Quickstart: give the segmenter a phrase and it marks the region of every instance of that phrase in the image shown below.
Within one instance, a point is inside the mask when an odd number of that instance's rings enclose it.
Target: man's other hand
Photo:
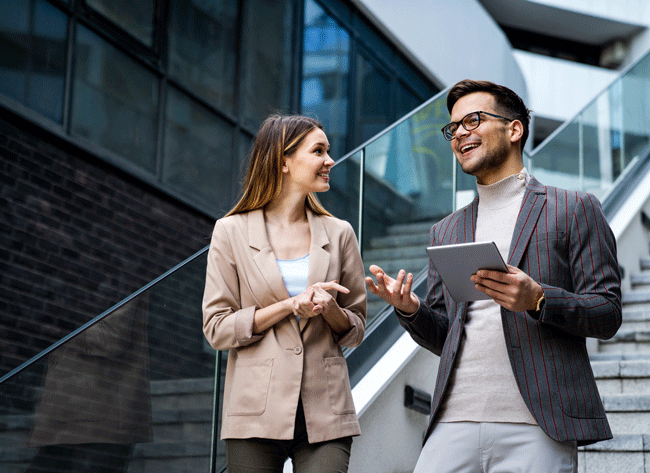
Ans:
[[[394,307],[405,314],[411,314],[417,311],[419,307],[419,301],[416,295],[411,292],[413,277],[412,273],[407,273],[402,269],[399,271],[396,280],[385,274],[381,268],[375,265],[370,265],[369,270],[376,279],[376,284],[371,277],[366,277],[365,280],[369,291],[373,294],[377,295]]]

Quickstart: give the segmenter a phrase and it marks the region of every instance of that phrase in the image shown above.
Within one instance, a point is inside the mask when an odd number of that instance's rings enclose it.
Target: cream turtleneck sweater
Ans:
[[[500,306],[492,300],[470,302],[465,327],[465,334],[457,361],[440,412],[439,422],[499,422],[537,424],[524,402],[517,386],[506,349],[500,310]],[[529,176],[525,168],[520,172],[491,185],[477,185],[479,199],[475,241],[494,241],[506,262],[515,225]]]

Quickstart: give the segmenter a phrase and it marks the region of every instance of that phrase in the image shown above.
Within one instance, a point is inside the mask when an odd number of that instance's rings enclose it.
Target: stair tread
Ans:
[[[608,395],[602,396],[603,404],[606,411],[610,413],[617,412],[638,412],[643,411],[647,412],[650,411],[650,394],[612,394]]]
[[[591,451],[646,451],[650,450],[650,435],[646,434],[615,434],[613,439],[608,440],[585,446],[579,447],[580,450]]]
[[[591,363],[593,372],[597,379],[618,378],[650,377],[650,356],[648,359],[630,360],[612,360],[592,361]]]

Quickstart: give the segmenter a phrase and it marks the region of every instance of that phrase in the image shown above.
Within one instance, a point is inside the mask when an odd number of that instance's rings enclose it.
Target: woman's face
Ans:
[[[328,152],[330,147],[329,142],[324,132],[320,128],[315,128],[307,134],[298,148],[293,154],[286,157],[283,165],[284,185],[288,186],[288,190],[307,194],[313,192],[323,192],[329,190],[329,172],[334,163]]]

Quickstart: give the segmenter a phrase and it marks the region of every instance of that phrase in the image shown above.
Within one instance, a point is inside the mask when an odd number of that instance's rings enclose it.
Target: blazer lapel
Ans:
[[[457,231],[457,243],[462,243],[473,242],[475,238],[475,228],[477,219],[479,198],[477,196],[470,205],[466,206],[463,210],[463,214],[459,220],[459,227]]]
[[[268,240],[264,218],[263,210],[259,209],[250,212],[248,216],[248,231],[249,245],[253,248],[259,251],[253,258],[261,274],[277,300],[280,301],[290,298],[288,293],[278,266],[276,260],[275,256]]]
[[[463,213],[459,218],[456,239],[456,243],[462,243],[473,242],[475,238],[475,229],[477,217],[479,200],[477,196],[463,211]],[[456,315],[457,313],[461,324],[464,324],[468,307],[468,301],[456,302]]]
[[[525,250],[534,231],[539,217],[546,202],[546,188],[532,177],[527,187],[516,223],[510,247],[510,254],[508,259],[508,263],[513,266],[518,267]]]
[[[330,242],[321,217],[313,213],[311,210],[307,209],[307,213],[310,229],[310,236],[311,240],[310,247],[309,270],[308,277],[308,286],[319,282],[326,282],[328,274],[330,259],[329,244]],[[302,332],[310,319],[300,318],[299,326]]]

